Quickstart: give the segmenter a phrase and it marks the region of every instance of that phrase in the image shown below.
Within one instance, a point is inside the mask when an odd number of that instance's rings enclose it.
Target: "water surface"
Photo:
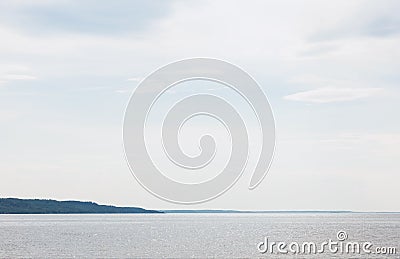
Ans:
[[[351,258],[400,258],[400,214],[304,214],[278,213],[276,214],[106,214],[76,215],[0,215],[0,257],[63,257],[182,257],[238,257],[290,258],[290,255],[262,254],[257,250],[257,245],[267,237],[269,241],[302,242],[312,242],[321,243],[328,239],[337,240],[336,235],[339,230],[346,231],[349,241],[367,241],[372,243],[376,246],[397,246],[397,254],[381,256],[373,255],[343,255],[330,253],[314,255],[298,255],[297,258]]]

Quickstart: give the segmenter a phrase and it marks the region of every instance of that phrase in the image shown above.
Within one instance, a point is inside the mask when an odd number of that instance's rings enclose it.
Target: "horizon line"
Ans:
[[[230,209],[163,209],[145,208],[133,206],[120,206],[108,204],[101,204],[93,201],[83,200],[72,200],[68,199],[64,200],[60,200],[43,198],[27,198],[5,197],[0,197],[0,200],[5,199],[31,200],[42,200],[64,202],[73,202],[92,203],[103,206],[110,206],[118,208],[139,208],[147,210],[152,210],[162,212],[168,214],[176,213],[183,214],[188,213],[194,214],[219,213],[250,213],[254,214],[273,213],[344,213],[365,213],[365,214],[369,213],[396,214],[400,213],[400,211],[365,211],[343,210],[336,210],[306,209],[292,210],[288,209],[282,210],[252,210]],[[102,212],[98,214],[103,214]]]

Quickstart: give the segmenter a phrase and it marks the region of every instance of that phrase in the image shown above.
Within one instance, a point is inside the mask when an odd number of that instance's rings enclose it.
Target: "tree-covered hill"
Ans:
[[[120,207],[105,205],[100,205],[93,202],[69,201],[62,201],[38,199],[28,199],[6,198],[0,198],[0,214],[61,214],[84,213],[162,213],[162,212],[151,210],[147,210],[142,208],[132,207]]]

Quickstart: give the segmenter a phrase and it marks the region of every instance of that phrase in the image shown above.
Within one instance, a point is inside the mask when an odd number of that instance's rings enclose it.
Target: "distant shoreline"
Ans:
[[[225,210],[214,210],[210,209],[194,210],[150,210],[138,207],[120,207],[109,205],[100,205],[96,203],[87,201],[78,201],[72,200],[64,201],[60,201],[48,199],[30,199],[8,198],[0,198],[0,214],[336,214],[361,213],[392,214],[396,214],[400,212],[362,212],[356,211],[334,210],[284,210],[262,211]]]
[[[159,210],[167,214],[205,214],[209,213],[220,214],[218,213],[225,214],[231,214],[229,213],[236,214],[400,214],[400,212],[387,212],[381,211],[375,212],[353,211],[322,211],[324,210],[318,211],[311,210],[309,211],[305,210],[293,211],[288,210],[278,211],[251,211],[229,210],[226,211],[222,210],[183,210],[185,211],[177,210]]]
[[[0,198],[0,214],[100,214],[123,214],[146,213],[164,213],[164,212],[153,210],[149,210],[137,207],[120,207],[108,205],[100,205],[93,202],[68,200],[70,201],[61,201],[46,199],[29,199],[7,198]]]

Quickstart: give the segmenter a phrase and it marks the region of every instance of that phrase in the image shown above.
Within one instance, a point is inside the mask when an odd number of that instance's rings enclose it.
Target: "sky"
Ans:
[[[124,206],[137,206],[156,209],[196,208],[257,210],[321,210],[400,211],[400,173],[400,21],[398,1],[136,1],[17,1],[0,1],[0,197],[40,198],[85,200]],[[224,60],[239,66],[257,80],[270,101],[276,124],[276,147],[274,160],[266,178],[254,191],[246,189],[252,172],[246,171],[234,187],[218,198],[206,203],[188,206],[172,204],[158,199],[142,188],[132,176],[125,160],[122,139],[122,125],[124,112],[130,96],[142,79],[158,68],[171,62],[192,57],[210,57]],[[168,94],[166,101],[176,98],[184,88]]]

